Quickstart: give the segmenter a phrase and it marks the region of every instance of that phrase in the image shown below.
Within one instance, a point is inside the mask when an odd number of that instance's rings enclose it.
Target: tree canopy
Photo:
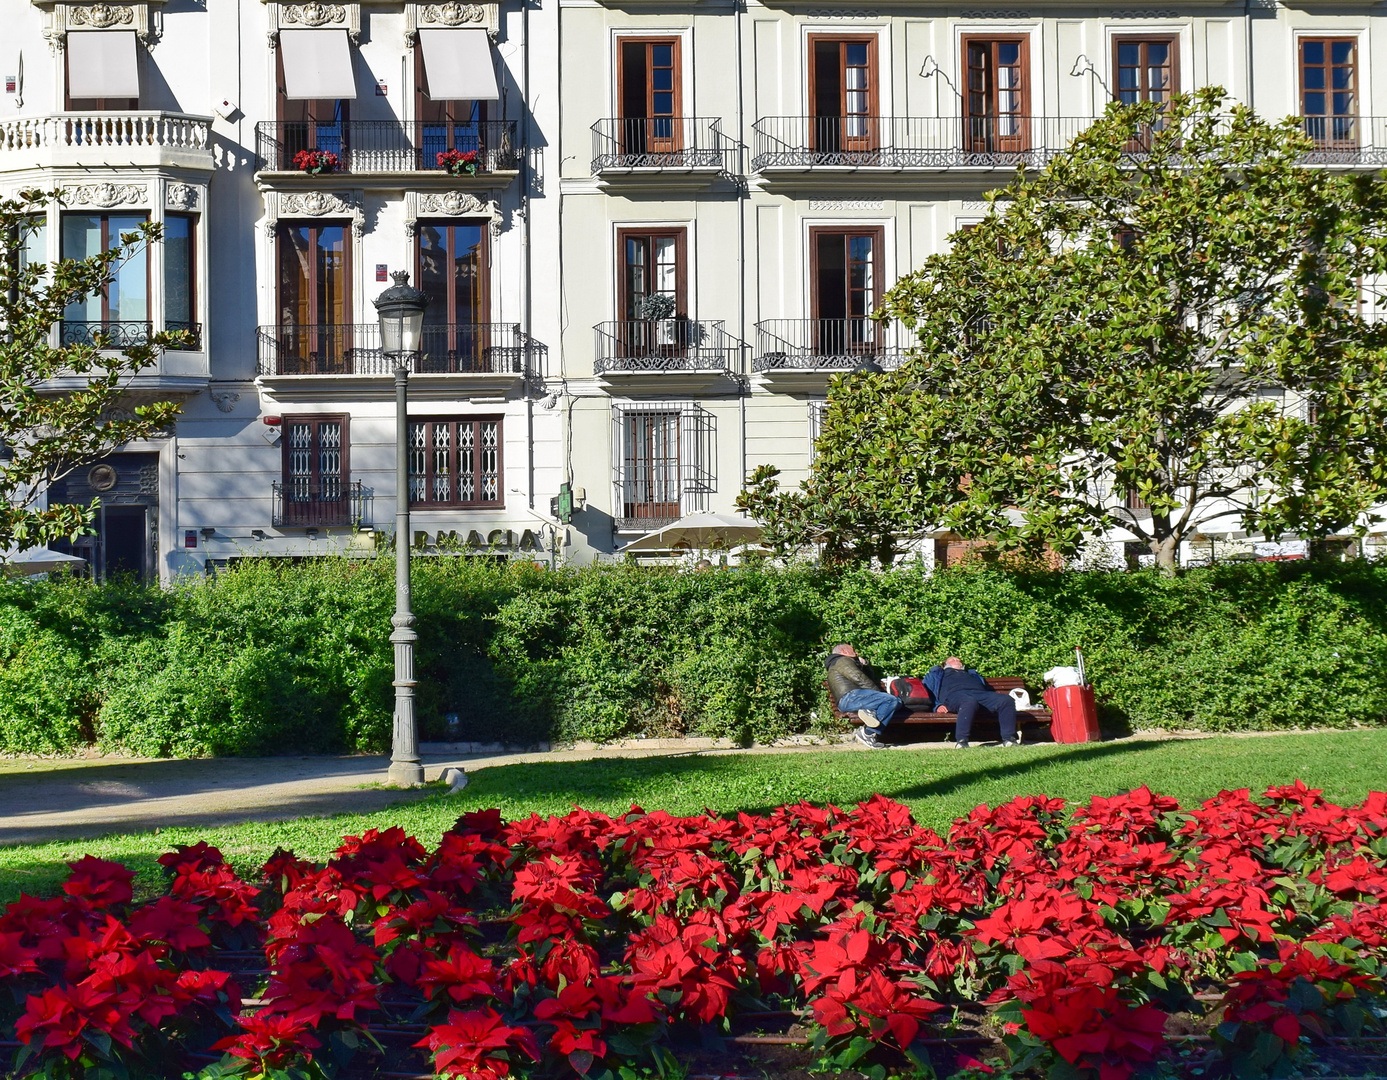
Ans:
[[[149,342],[115,350],[110,336],[98,333],[79,343],[53,345],[53,330],[70,306],[107,289],[123,263],[142,247],[161,240],[159,224],[144,222],[138,231],[123,234],[113,248],[82,260],[64,259],[52,265],[28,257],[44,225],[43,208],[62,193],[27,190],[0,200],[0,551],[13,547],[22,551],[91,530],[95,506],[49,505],[40,509],[35,497],[79,467],[96,461],[128,442],[162,435],[173,422],[180,406],[167,400],[133,404],[129,392],[132,376],[155,365],[164,346],[183,343],[185,332],[152,335]]]
[[[754,471],[738,503],[768,524],[767,538],[783,552],[817,542],[828,559],[889,558],[902,539],[932,530],[994,541],[1003,549],[1074,553],[1087,535],[1122,528],[1147,545],[1161,566],[1174,566],[1180,542],[1200,532],[1245,530],[1255,534],[1321,536],[1372,525],[1372,508],[1387,499],[1387,322],[1368,318],[1359,298],[1387,271],[1387,185],[1382,176],[1335,168],[1300,119],[1269,124],[1241,106],[1226,110],[1223,90],[1210,88],[1166,104],[1113,105],[1064,152],[989,197],[991,211],[889,291],[878,317],[898,320],[917,338],[907,360],[895,371],[837,376],[831,388],[810,478],[796,491],[781,491],[775,469]]]

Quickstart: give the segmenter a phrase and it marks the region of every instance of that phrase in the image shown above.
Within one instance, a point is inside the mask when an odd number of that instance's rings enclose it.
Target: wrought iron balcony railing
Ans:
[[[479,174],[518,169],[522,157],[516,120],[458,124],[407,123],[394,121],[356,121],[329,123],[298,121],[263,122],[256,124],[257,150],[263,169],[274,171],[300,171],[294,157],[304,151],[319,151],[337,156],[336,171],[358,173],[442,172],[447,167],[438,158],[453,149],[464,155],[473,155],[472,165]]]
[[[360,324],[263,326],[257,330],[259,360],[258,369],[260,375],[391,375],[396,361],[382,352],[378,323]],[[410,367],[417,374],[529,374],[534,344],[521,331],[518,324],[508,323],[425,324],[421,350]]]
[[[830,166],[933,170],[957,168],[1041,166],[1097,120],[1093,117],[986,116],[945,118],[856,116],[762,117],[753,124],[752,170]],[[1301,123],[1318,148],[1305,156],[1306,164],[1387,164],[1387,117],[1301,117]],[[1135,135],[1127,149],[1138,157],[1148,149],[1152,131]]]
[[[59,326],[60,345],[95,344],[101,339],[103,349],[121,349],[147,344],[155,332],[153,323],[148,321],[130,320],[82,321],[64,320]],[[202,324],[195,322],[165,320],[165,330],[172,332],[185,332],[188,336],[182,344],[169,347],[186,351],[202,351]]]
[[[904,350],[897,345],[893,329],[871,318],[774,319],[757,323],[757,353],[753,360],[753,371],[757,373],[776,371],[847,371],[869,360],[885,368],[896,367],[904,357]]]
[[[103,349],[122,349],[147,344],[153,334],[153,324],[148,321],[129,320],[111,321],[73,321],[65,320],[60,324],[59,339],[61,345],[96,345],[99,341]]]
[[[612,321],[595,325],[596,347],[594,371],[598,374],[675,371],[732,371],[743,344],[725,332],[723,321],[706,321],[683,318]]]
[[[273,482],[273,500],[272,523],[273,527],[313,527],[370,525],[366,498],[361,482],[328,477],[313,479],[305,477]]]
[[[596,173],[617,169],[665,169],[669,170],[714,169],[729,176],[739,173],[738,144],[721,132],[722,118],[671,117],[667,118],[607,118],[599,120],[592,126],[593,142],[592,172]]]

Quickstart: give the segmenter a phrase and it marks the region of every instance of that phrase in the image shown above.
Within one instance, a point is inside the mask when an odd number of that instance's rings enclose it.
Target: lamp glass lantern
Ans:
[[[391,276],[395,283],[375,299],[382,339],[382,349],[386,356],[415,354],[420,351],[425,308],[427,304],[427,295],[409,285],[408,271],[396,271]]]

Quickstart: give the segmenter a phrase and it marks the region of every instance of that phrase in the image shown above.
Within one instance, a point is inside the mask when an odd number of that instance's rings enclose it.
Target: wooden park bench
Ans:
[[[958,720],[955,712],[935,712],[924,706],[906,706],[906,712],[894,718],[888,728],[909,727],[923,728],[928,727],[942,728],[954,726]],[[1029,710],[1017,709],[1018,732],[1028,727],[1049,726],[1052,716],[1049,708],[1043,708]],[[1006,694],[1016,688],[1025,688],[1025,680],[1019,677],[993,677],[984,679],[989,689]],[[829,694],[834,716],[858,727],[862,724],[856,712],[842,712]],[[995,724],[995,720],[991,713],[981,712],[975,716],[974,724]],[[828,684],[826,679],[822,684],[827,692]]]

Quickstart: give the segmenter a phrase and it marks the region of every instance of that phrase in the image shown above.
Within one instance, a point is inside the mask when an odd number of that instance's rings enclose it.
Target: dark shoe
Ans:
[[[969,742],[965,741],[960,741],[953,744],[955,749],[970,749],[971,747]]]
[[[1021,745],[1019,739],[1011,739],[1009,740],[1003,739],[1000,744],[1003,747],[1017,747]]]
[[[856,729],[856,737],[858,741],[871,748],[884,748],[887,746],[874,731],[864,726]]]
[[[876,714],[864,708],[857,710],[857,714],[863,725],[870,728],[879,728],[881,723]]]

